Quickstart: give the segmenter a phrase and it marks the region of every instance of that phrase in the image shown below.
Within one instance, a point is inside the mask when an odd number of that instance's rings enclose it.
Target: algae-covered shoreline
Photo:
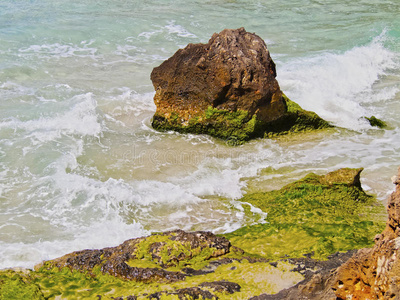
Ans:
[[[360,183],[361,169],[345,169],[322,175],[311,174],[278,190],[245,195],[241,200],[268,213],[264,223],[244,227],[234,232],[217,236],[207,232],[195,232],[173,231],[127,241],[116,247],[75,252],[40,264],[33,270],[0,270],[0,299],[246,299],[263,294],[275,294],[298,283],[304,279],[307,271],[313,273],[321,271],[318,263],[333,257],[335,253],[372,246],[376,234],[383,230],[385,223],[382,217],[384,209],[373,196],[365,194]],[[314,267],[305,267],[304,258]]]

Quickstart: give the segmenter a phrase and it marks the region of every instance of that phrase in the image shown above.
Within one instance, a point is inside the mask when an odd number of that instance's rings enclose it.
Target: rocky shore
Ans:
[[[217,299],[400,299],[400,264],[398,259],[400,246],[400,181],[398,176],[392,178],[396,188],[388,203],[388,221],[383,207],[374,196],[366,194],[362,188],[360,176],[363,169],[342,168],[324,175],[310,174],[278,190],[249,193],[239,199],[247,208],[244,213],[251,214],[253,209],[261,210],[268,216],[255,225],[245,226],[233,232],[219,235],[204,231],[188,232],[180,230],[156,233],[149,236],[128,240],[115,247],[81,250],[39,264],[33,269],[0,270],[0,299]],[[251,139],[327,128],[332,126],[312,112],[306,111],[285,96],[276,80],[276,70],[265,43],[261,38],[240,28],[236,30],[225,30],[213,36],[207,44],[190,44],[152,71],[151,77],[156,91],[154,99],[157,107],[152,123],[155,129],[206,134],[225,140],[233,146]],[[371,117],[371,126],[384,126]]]
[[[241,200],[269,212],[265,223],[246,227],[229,234],[217,235],[207,232],[186,232],[179,230],[154,234],[150,236],[129,240],[118,246],[96,250],[81,250],[37,265],[34,270],[0,270],[0,299],[350,299],[374,299],[394,299],[392,295],[399,295],[396,288],[398,281],[398,242],[400,218],[400,189],[397,178],[395,180],[397,187],[388,204],[389,219],[386,224],[380,219],[383,208],[377,201],[362,190],[360,182],[361,169],[341,169],[322,176],[311,174],[276,191],[247,195]]]

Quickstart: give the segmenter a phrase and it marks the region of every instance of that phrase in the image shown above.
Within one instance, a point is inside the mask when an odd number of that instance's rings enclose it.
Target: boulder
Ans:
[[[288,107],[286,99],[283,95],[276,79],[276,68],[265,43],[257,34],[246,32],[244,28],[233,30],[227,29],[213,35],[207,44],[189,44],[183,49],[178,50],[174,55],[152,71],[151,78],[156,92],[154,98],[157,109],[152,122],[153,127],[160,130],[175,130],[180,132],[205,133],[224,139],[232,139],[242,141],[256,137],[263,136],[265,132],[276,131],[274,124],[277,120],[281,120],[288,114]]]
[[[337,270],[334,283],[332,287],[338,299],[400,299],[400,195],[400,183],[395,176],[396,189],[391,195],[387,206],[388,218],[385,230],[380,234],[375,237],[375,246],[370,249],[361,249],[349,260],[339,268]]]

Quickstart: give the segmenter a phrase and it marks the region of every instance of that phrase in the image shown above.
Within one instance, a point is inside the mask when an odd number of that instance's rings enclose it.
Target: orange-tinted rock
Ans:
[[[309,300],[365,300],[380,299],[378,300],[400,299],[400,188],[400,167],[399,169],[399,175],[392,178],[393,182],[396,186],[396,190],[391,195],[387,205],[388,217],[386,227],[382,233],[376,235],[374,247],[361,249],[356,252],[347,260],[338,267],[334,268],[327,272],[319,272],[292,288],[284,290],[277,294],[273,295],[262,295],[251,299],[257,300],[296,300],[300,299]],[[342,175],[338,176],[333,176],[329,174],[324,177],[326,184],[334,184],[342,179]],[[361,169],[355,173],[353,184],[359,184],[358,174]],[[343,174],[347,173],[347,169],[342,169]]]
[[[333,288],[338,299],[400,299],[400,220],[400,183],[396,180],[396,189],[390,197],[387,209],[388,211],[388,219],[386,227],[382,234],[377,235],[375,242],[375,246],[371,249],[361,249],[348,261],[338,269]]]

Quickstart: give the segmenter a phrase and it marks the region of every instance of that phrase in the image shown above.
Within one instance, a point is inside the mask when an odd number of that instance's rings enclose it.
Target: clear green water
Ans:
[[[242,205],[235,200],[248,191],[277,188],[312,171],[321,174],[342,167],[364,167],[362,182],[365,189],[384,201],[393,188],[389,177],[395,174],[400,163],[399,117],[400,105],[400,1],[298,1],[166,1],[90,0],[86,1],[28,0],[17,1],[3,0],[0,4],[0,267],[29,266],[74,250],[115,245],[126,239],[156,231],[177,228],[228,232],[248,223],[256,222],[264,216],[255,209],[253,218],[245,216]],[[149,125],[155,109],[150,74],[152,69],[188,43],[207,42],[214,32],[239,27],[256,33],[265,40],[276,64],[281,89],[293,100],[342,128],[333,132],[276,140],[259,140],[234,148],[210,137],[156,132]],[[361,117],[372,115],[381,118],[391,125],[388,130],[371,129]],[[222,196],[226,201],[215,201]]]

